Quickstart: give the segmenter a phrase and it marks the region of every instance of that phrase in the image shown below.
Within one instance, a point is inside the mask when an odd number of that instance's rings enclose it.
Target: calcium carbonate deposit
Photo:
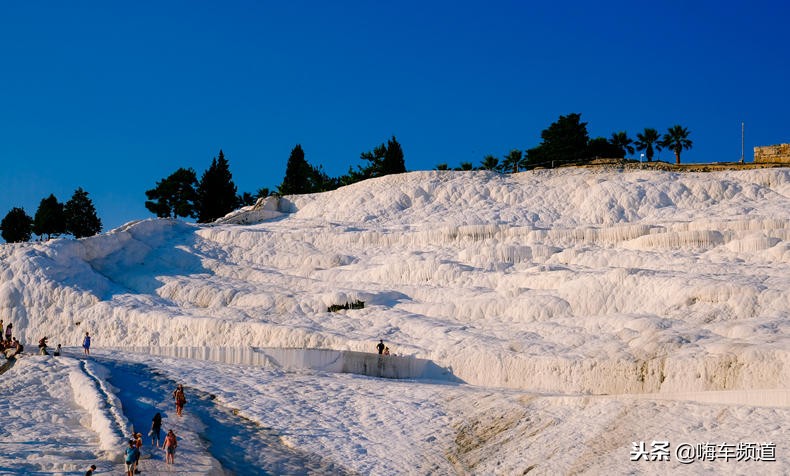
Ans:
[[[790,169],[692,173],[569,168],[504,175],[487,172],[414,172],[369,180],[326,193],[268,199],[264,206],[239,210],[208,226],[161,219],[139,220],[97,237],[0,246],[0,318],[12,323],[27,353],[9,364],[0,378],[0,474],[82,474],[90,463],[107,473],[123,471],[121,453],[132,430],[145,433],[142,473],[219,474],[710,474],[784,474],[790,463]],[[181,438],[175,466],[167,467],[161,450],[151,448],[147,431],[157,410]],[[62,357],[35,356],[35,343],[43,336],[66,347]],[[176,417],[170,394],[178,382],[187,388],[185,416]],[[86,331],[94,338],[90,358],[79,347]],[[682,462],[677,450],[687,444],[696,449],[691,461]],[[369,356],[382,338],[393,356]],[[329,313],[329,306],[350,307]]]

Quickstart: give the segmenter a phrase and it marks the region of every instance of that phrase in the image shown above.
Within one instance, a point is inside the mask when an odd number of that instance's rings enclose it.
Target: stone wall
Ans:
[[[754,163],[790,163],[790,144],[780,144],[778,145],[755,147],[754,150]]]

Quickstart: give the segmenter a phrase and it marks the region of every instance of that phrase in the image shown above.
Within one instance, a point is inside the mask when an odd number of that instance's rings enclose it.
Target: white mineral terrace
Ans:
[[[688,466],[671,462],[657,472],[781,474],[790,465],[788,391],[790,370],[790,169],[689,173],[568,168],[507,175],[485,172],[415,172],[365,181],[327,193],[284,197],[232,213],[214,225],[198,225],[168,220],[141,220],[96,237],[0,246],[0,315],[31,352],[41,336],[67,347],[67,358],[24,356],[0,376],[3,415],[10,415],[1,432],[0,473],[17,466],[31,473],[75,474],[95,459],[106,473],[117,471],[117,449],[132,426],[148,430],[152,411],[171,411],[170,386],[182,381],[193,395],[192,412],[182,421],[166,415],[185,435],[182,461],[205,475],[215,470],[299,473],[298,467],[333,473],[392,474],[650,473],[656,466],[633,466],[628,457],[633,441],[776,442],[776,463],[700,461]],[[93,337],[93,355],[86,359],[79,346],[86,331]],[[374,353],[379,338],[395,353],[386,360]],[[330,312],[329,307],[364,301],[364,308]],[[206,440],[214,433],[235,444]]]

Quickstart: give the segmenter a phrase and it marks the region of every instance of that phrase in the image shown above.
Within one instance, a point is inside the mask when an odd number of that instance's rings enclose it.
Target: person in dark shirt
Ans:
[[[161,429],[162,423],[162,419],[161,415],[158,411],[152,419],[151,433],[152,440],[152,444],[158,448],[160,447]]]

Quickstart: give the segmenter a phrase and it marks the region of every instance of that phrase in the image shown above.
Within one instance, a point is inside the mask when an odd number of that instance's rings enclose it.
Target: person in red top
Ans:
[[[139,459],[141,454],[143,443],[142,434],[138,432],[134,435],[135,437],[135,445],[138,450],[135,461],[134,466],[134,473],[138,474],[141,472],[138,468],[139,463]]]
[[[183,408],[186,401],[185,395],[182,384],[178,384],[177,389],[173,393],[173,397],[175,401],[177,415],[180,416],[182,415]]]

